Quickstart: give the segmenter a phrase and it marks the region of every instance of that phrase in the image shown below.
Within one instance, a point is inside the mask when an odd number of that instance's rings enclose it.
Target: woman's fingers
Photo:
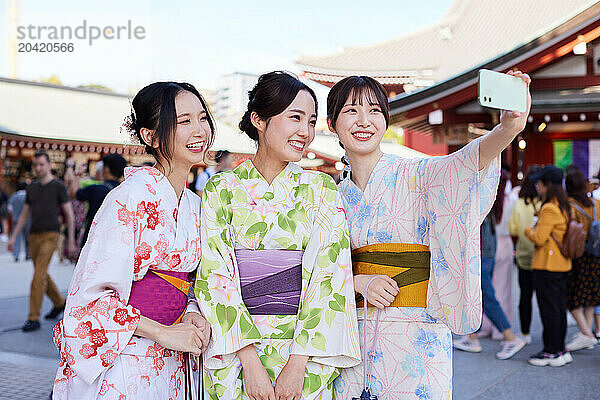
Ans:
[[[398,284],[394,279],[386,275],[382,275],[381,278],[389,284],[396,292],[396,294],[399,293],[399,289]],[[394,293],[393,291],[389,293]]]
[[[373,297],[377,298],[381,302],[385,301],[390,303],[394,301],[395,297],[391,292],[396,290],[390,286],[387,287],[383,285],[377,287],[373,288],[373,294],[372,292]]]
[[[390,304],[393,302],[396,296],[393,295],[384,290],[381,294],[381,298],[386,302]]]
[[[369,303],[377,308],[382,309],[386,306],[381,302],[379,298],[375,298],[371,297],[368,300],[367,298],[368,303]]]

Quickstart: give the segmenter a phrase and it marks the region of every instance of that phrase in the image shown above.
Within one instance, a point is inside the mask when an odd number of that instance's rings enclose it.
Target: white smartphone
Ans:
[[[484,69],[479,71],[478,90],[478,100],[480,105],[486,107],[514,111],[525,112],[527,105],[527,84],[523,79],[502,73]]]

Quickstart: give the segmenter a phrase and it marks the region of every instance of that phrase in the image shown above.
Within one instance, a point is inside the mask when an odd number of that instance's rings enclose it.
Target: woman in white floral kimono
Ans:
[[[54,399],[185,399],[184,352],[199,355],[209,342],[210,328],[199,312],[197,304],[188,303],[188,292],[200,258],[200,198],[184,187],[191,167],[201,161],[214,136],[214,124],[203,99],[194,87],[186,83],[158,82],[145,87],[133,99],[132,112],[126,123],[127,130],[146,146],[146,151],[157,159],[157,167],[127,168],[125,181],[109,193],[94,219],[88,240],[78,261],[70,287],[63,320],[55,326],[54,337],[61,359],[53,390]]]
[[[452,387],[451,353],[452,347],[450,330],[463,334],[479,329],[482,314],[480,270],[479,227],[494,201],[499,173],[498,155],[524,127],[528,113],[502,112],[501,123],[485,136],[449,156],[418,159],[406,159],[380,152],[380,143],[389,123],[388,101],[384,88],[372,78],[355,76],[344,79],[332,87],[328,97],[328,121],[330,130],[338,136],[349,162],[339,185],[344,200],[350,231],[355,287],[360,306],[364,297],[377,309],[369,308],[366,317],[368,329],[364,329],[365,314],[359,311],[359,329],[362,335],[366,334],[368,355],[360,366],[344,370],[334,384],[336,399],[348,399],[360,396],[364,388],[381,399],[450,399]],[[528,82],[528,76],[516,73]],[[371,372],[363,371],[367,365]]]
[[[347,225],[340,195],[332,178],[322,173],[304,170],[295,164],[313,139],[316,119],[316,98],[312,90],[293,76],[280,71],[262,75],[250,95],[248,109],[239,127],[259,144],[253,161],[247,160],[232,171],[221,173],[210,178],[203,192],[202,221],[202,260],[196,291],[202,311],[212,326],[213,336],[204,358],[206,395],[211,399],[332,399],[332,382],[339,375],[339,368],[357,365],[360,359]]]

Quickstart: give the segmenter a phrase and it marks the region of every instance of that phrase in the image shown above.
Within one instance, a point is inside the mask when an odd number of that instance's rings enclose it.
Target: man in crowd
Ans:
[[[100,184],[96,184],[80,188],[78,176],[72,181],[72,185],[69,189],[71,194],[75,193],[76,200],[88,202],[88,211],[86,215],[85,225],[85,229],[81,244],[82,248],[87,239],[92,222],[96,214],[109,191],[118,185],[123,177],[125,168],[127,164],[126,160],[119,154],[113,153],[104,157],[102,161],[102,170],[103,182]]]
[[[57,248],[60,234],[59,210],[62,208],[67,224],[68,237],[67,241],[68,253],[72,254],[75,250],[74,225],[72,209],[68,197],[65,185],[52,175],[50,159],[46,152],[37,152],[34,156],[34,170],[38,179],[27,186],[25,204],[8,244],[8,250],[13,251],[17,237],[26,226],[28,219],[31,215],[31,222],[29,240],[30,255],[34,264],[34,272],[30,292],[30,306],[28,318],[22,328],[24,332],[36,331],[40,328],[39,320],[44,293],[46,293],[53,303],[53,309],[45,315],[45,319],[56,319],[65,308],[65,299],[50,276],[47,271],[52,255]]]

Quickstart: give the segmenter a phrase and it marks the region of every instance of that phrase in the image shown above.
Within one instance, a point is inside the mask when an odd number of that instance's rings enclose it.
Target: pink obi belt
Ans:
[[[300,250],[269,249],[263,250],[235,249],[235,253],[240,277],[242,298],[248,310],[251,315],[296,315],[298,311],[302,284],[302,257],[304,252]]]
[[[188,293],[191,285],[190,281],[194,273],[159,270],[148,270],[148,272],[141,280],[133,282],[129,300],[129,304],[139,310],[141,315],[151,319],[164,325],[173,325],[179,322],[183,316],[187,307],[188,299]]]

